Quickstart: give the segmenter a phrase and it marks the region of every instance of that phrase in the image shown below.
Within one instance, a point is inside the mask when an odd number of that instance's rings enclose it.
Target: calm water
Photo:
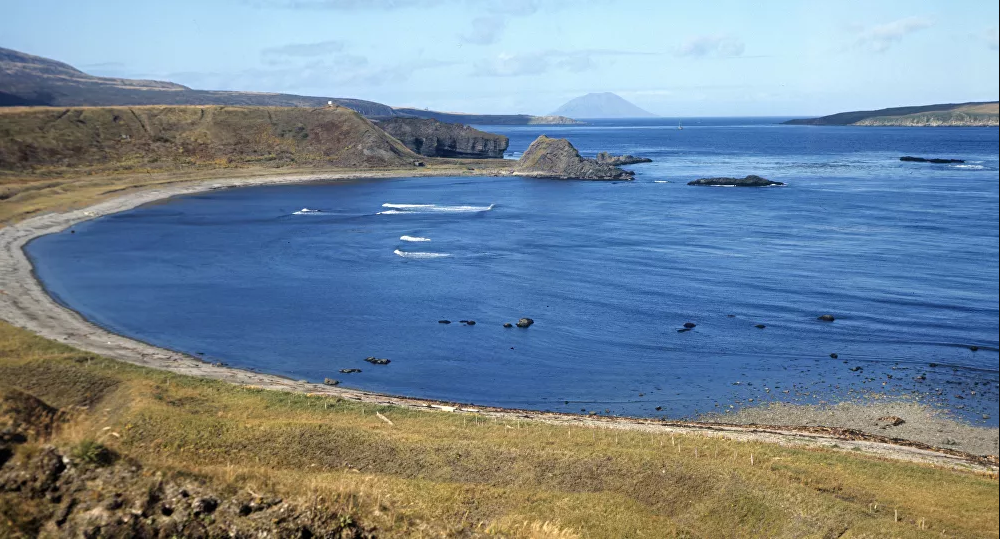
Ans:
[[[510,136],[513,156],[540,133],[569,138],[586,156],[603,150],[649,156],[656,162],[635,166],[635,182],[596,183],[508,178],[435,178],[248,188],[183,197],[88,222],[30,243],[29,252],[43,281],[60,300],[112,331],[216,361],[316,381],[335,376],[348,387],[462,402],[564,411],[679,417],[773,400],[808,402],[845,400],[870,392],[912,396],[952,409],[976,424],[998,425],[998,130],[806,127],[776,126],[772,120],[687,120],[679,131],[675,119],[622,125],[488,127]],[[690,188],[685,182],[700,177],[752,173],[788,183],[783,189]],[[964,158],[963,166],[898,162],[900,155]],[[537,322],[528,330],[502,328],[524,315]],[[390,357],[388,366],[367,365],[366,356]],[[823,312],[836,315],[834,324],[815,320]],[[692,332],[677,332],[685,321],[698,324]],[[363,373],[342,375],[338,369],[357,367]]]

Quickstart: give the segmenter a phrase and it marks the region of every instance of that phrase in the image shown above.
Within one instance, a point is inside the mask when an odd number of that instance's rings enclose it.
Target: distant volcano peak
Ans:
[[[657,116],[611,92],[602,92],[600,93],[591,93],[572,99],[556,110],[553,114],[578,119],[623,118],[648,118]]]

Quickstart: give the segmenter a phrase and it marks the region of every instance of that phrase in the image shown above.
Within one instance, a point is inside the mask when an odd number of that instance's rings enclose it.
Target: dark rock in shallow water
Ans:
[[[443,319],[438,321],[439,324],[450,324],[451,322],[452,321],[445,319]]]
[[[529,327],[534,324],[534,320],[530,318],[520,318],[516,324],[517,327],[521,328],[525,328]]]
[[[641,163],[648,163],[652,162],[652,159],[642,157],[638,157],[630,155],[613,155],[607,152],[599,152],[596,159],[599,164],[607,164],[617,166]]]
[[[324,378],[324,382],[322,382],[326,385],[333,386],[339,385],[340,382],[338,380],[330,378]]]
[[[824,314],[817,317],[818,320],[828,322],[832,322],[836,319],[833,315],[829,314]]]
[[[689,328],[679,328],[681,329],[677,329],[678,334],[679,333],[682,333],[691,331],[691,329]]]
[[[505,136],[481,131],[465,125],[446,123],[431,119],[409,118],[395,118],[380,121],[375,124],[415,153],[429,157],[462,158],[488,158],[501,159],[508,146],[509,139]]]
[[[696,324],[691,322],[687,322],[683,324],[683,327],[688,329],[692,329],[696,327]]]
[[[833,359],[837,359],[839,357],[837,353],[832,353],[828,356]]]
[[[390,360],[385,358],[367,357],[365,361],[375,365],[386,365],[390,363]]]
[[[979,350],[979,347],[974,345],[970,346],[969,347],[970,351],[971,351],[975,352]]]
[[[758,329],[765,329],[766,327],[766,325],[762,324],[756,324],[754,327]]]
[[[342,369],[338,372],[346,374],[355,373],[361,373],[362,371],[361,369],[355,368],[349,368],[345,369]]]
[[[595,159],[584,159],[572,144],[565,139],[556,139],[541,135],[531,144],[518,161],[514,168],[514,175],[541,178],[615,181],[616,180],[630,180],[635,176],[633,172],[620,169],[613,165],[600,163]]]
[[[781,182],[773,181],[754,175],[749,175],[743,178],[720,177],[712,178],[703,178],[688,182],[687,185],[696,186],[720,186],[743,187],[755,187],[784,186],[785,184]]]
[[[966,160],[956,159],[928,158],[917,157],[911,156],[904,156],[899,158],[900,161],[909,162],[915,162],[928,163],[941,164],[962,163]]]
[[[476,325],[476,322],[473,320],[464,320],[460,322],[468,326],[471,326]]]
[[[512,328],[513,326],[513,324],[509,323],[504,323],[503,326],[505,328]]]

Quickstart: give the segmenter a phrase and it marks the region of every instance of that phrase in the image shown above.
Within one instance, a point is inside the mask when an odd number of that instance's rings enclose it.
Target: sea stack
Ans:
[[[568,140],[551,138],[541,134],[527,149],[514,167],[514,175],[542,178],[611,181],[632,180],[634,172],[623,170],[614,165],[600,163],[595,159],[582,158],[578,151]]]

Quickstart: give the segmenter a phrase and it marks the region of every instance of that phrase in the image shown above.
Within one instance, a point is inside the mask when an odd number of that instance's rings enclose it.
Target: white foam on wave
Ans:
[[[653,183],[671,183],[670,181],[664,180],[654,180]]]
[[[414,242],[428,242],[432,240],[430,238],[415,236],[404,235],[399,238],[401,241]]]
[[[446,253],[424,252],[408,252],[397,249],[393,252],[398,256],[406,258],[425,259],[449,257],[452,255]]]
[[[417,213],[447,212],[454,213],[469,213],[490,211],[495,208],[495,204],[491,204],[487,206],[463,205],[412,204],[406,204],[384,203],[381,207],[390,209],[383,211],[377,213],[380,215],[387,215]]]
[[[951,166],[954,168],[966,169],[970,169],[977,170],[982,169],[985,167],[983,165],[969,164],[957,164]]]
[[[293,215],[312,215],[325,213],[320,210],[316,209],[302,208],[303,209],[293,212]]]

